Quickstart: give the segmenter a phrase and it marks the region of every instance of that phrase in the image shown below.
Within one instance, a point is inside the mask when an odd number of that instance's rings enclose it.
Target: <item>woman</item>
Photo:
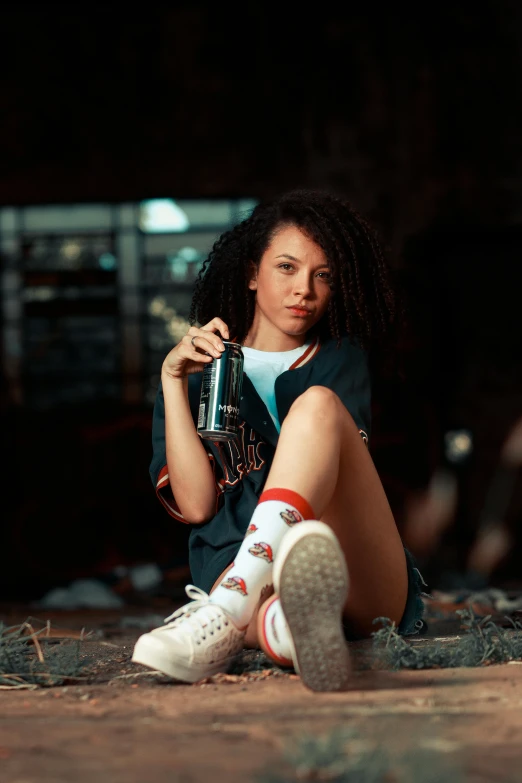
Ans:
[[[260,647],[280,665],[293,666],[309,689],[330,691],[346,688],[350,670],[346,639],[365,638],[377,629],[373,619],[386,617],[395,622],[400,633],[411,634],[422,628],[421,576],[410,553],[405,550],[368,447],[370,431],[370,379],[367,359],[373,346],[382,346],[397,324],[400,310],[391,275],[375,233],[349,203],[326,191],[294,190],[255,208],[252,214],[217,240],[196,281],[190,317],[191,328],[164,360],[154,412],[151,476],[159,497],[172,516],[192,526],[189,548],[193,584],[185,588],[191,601],[165,620],[166,625],[139,637],[132,659],[190,683],[224,670],[245,646]],[[239,342],[245,355],[243,394],[240,407],[240,434],[230,445],[201,440],[196,431],[202,369],[223,351],[222,339]]]

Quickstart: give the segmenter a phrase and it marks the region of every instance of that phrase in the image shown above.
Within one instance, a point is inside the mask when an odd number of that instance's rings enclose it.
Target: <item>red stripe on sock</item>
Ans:
[[[300,512],[304,520],[315,520],[315,515],[313,509],[306,500],[298,493],[288,489],[282,488],[273,488],[263,491],[259,499],[259,504],[269,500],[275,500],[290,504]]]
[[[262,610],[263,612],[262,620],[260,624],[260,629],[262,637],[261,642],[261,649],[264,642],[268,655],[276,662],[286,667],[293,667],[293,661],[277,654],[270,645],[266,630],[266,619],[268,610],[274,601],[280,597],[275,594],[266,604]]]

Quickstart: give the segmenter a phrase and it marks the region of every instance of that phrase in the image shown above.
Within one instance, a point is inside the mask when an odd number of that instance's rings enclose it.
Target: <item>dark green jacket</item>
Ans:
[[[265,405],[245,372],[243,383],[239,417],[240,435],[230,443],[203,441],[214,470],[216,486],[216,509],[213,517],[201,525],[193,525],[189,539],[189,561],[193,583],[208,592],[218,577],[233,560],[241,544],[270,469],[279,435]],[[293,366],[276,378],[275,391],[279,420],[282,424],[293,402],[310,387],[318,385],[327,387],[336,393],[352,416],[367,443],[370,434],[371,418],[371,388],[367,354],[344,337],[339,348],[333,339],[320,344],[317,339]],[[160,384],[154,406],[152,436],[153,454],[150,466],[150,475],[158,496],[171,516],[184,523],[169,484],[165,445],[164,399]],[[202,372],[189,376],[188,390],[190,406],[195,426],[198,414]],[[301,447],[296,443],[296,459]]]

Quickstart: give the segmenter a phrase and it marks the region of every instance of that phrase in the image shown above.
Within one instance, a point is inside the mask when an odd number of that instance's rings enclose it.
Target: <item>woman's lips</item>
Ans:
[[[297,307],[289,307],[290,312],[295,315],[299,317],[304,317],[302,318],[308,317],[312,314],[310,311],[306,309]]]

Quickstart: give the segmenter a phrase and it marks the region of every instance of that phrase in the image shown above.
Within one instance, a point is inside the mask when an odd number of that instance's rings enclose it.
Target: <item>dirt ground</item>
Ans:
[[[35,629],[48,621],[53,629],[83,630],[79,650],[84,666],[81,679],[56,687],[0,691],[0,783],[201,783],[209,781],[253,781],[257,783],[302,780],[413,781],[421,783],[440,781],[499,781],[509,783],[522,782],[522,662],[467,668],[392,671],[368,666],[371,640],[352,644],[353,677],[349,690],[339,694],[317,694],[306,689],[296,675],[270,666],[260,653],[245,652],[242,674],[220,675],[204,683],[184,686],[130,662],[134,640],[156,620],[141,607],[125,607],[124,611],[39,612],[23,607],[0,608],[0,619],[7,625],[19,624],[31,616]],[[334,766],[319,774],[305,767],[313,761],[312,745],[289,765],[284,756],[294,742],[307,736],[326,742],[326,754],[332,757],[333,738],[339,729],[353,734],[344,740],[344,753],[368,771],[362,776],[340,777]],[[411,644],[452,643],[461,631],[454,615],[431,622],[427,635]],[[372,777],[371,770],[382,758],[389,775]]]

